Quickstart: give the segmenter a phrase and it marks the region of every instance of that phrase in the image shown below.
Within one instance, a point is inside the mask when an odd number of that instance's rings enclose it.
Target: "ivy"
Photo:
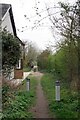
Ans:
[[[8,74],[12,68],[16,65],[21,55],[20,43],[19,42],[18,38],[14,37],[13,35],[9,33],[5,30],[3,31],[2,32],[2,65],[3,73]]]

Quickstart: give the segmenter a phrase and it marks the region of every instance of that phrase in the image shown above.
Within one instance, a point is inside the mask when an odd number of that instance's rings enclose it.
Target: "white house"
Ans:
[[[22,52],[22,55],[18,63],[14,69],[12,71],[9,77],[9,79],[14,79],[12,78],[18,79],[22,79],[23,77],[23,64],[24,50],[24,46],[25,46],[23,42],[17,37],[16,29],[15,25],[14,18],[12,10],[12,6],[9,4],[0,4],[0,8],[2,8],[2,13],[1,26],[3,31],[4,27],[7,31],[13,35],[18,38],[21,48]]]

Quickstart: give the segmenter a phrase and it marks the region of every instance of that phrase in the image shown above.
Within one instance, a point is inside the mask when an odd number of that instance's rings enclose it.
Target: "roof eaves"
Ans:
[[[17,36],[15,24],[13,14],[12,10],[12,6],[10,4],[10,7],[9,12],[12,25],[14,36]]]
[[[21,39],[16,36],[20,43],[24,46],[26,45],[20,40]]]

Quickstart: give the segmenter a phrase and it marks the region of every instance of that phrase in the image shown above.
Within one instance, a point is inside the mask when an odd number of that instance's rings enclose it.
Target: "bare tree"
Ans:
[[[39,52],[39,51],[35,44],[31,42],[26,41],[25,49],[25,53],[26,59],[25,60],[25,64],[31,66],[32,63],[36,64],[37,60],[37,56]]]

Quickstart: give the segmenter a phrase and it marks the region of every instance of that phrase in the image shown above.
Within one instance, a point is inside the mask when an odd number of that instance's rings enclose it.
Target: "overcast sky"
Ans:
[[[14,17],[15,25],[16,25],[17,33],[18,37],[23,41],[25,41],[26,40],[35,42],[37,46],[41,49],[46,49],[44,48],[48,45],[46,44],[54,44],[57,37],[56,38],[56,39],[53,36],[50,29],[49,30],[50,22],[48,19],[44,19],[42,22],[42,23],[41,27],[40,27],[36,29],[32,29],[34,30],[30,29],[35,25],[33,24],[36,19],[39,19],[39,15],[38,17],[34,17],[36,16],[35,7],[36,6],[40,7],[39,8],[39,11],[41,11],[45,9],[45,4],[47,4],[51,6],[52,4],[52,6],[57,5],[57,4],[59,1],[66,2],[70,2],[71,4],[75,2],[77,0],[0,0],[0,3],[7,3],[12,4],[13,13]],[[42,13],[42,17],[43,17],[48,13],[44,12]],[[55,9],[54,11],[56,11]],[[29,18],[31,19],[28,19]]]

